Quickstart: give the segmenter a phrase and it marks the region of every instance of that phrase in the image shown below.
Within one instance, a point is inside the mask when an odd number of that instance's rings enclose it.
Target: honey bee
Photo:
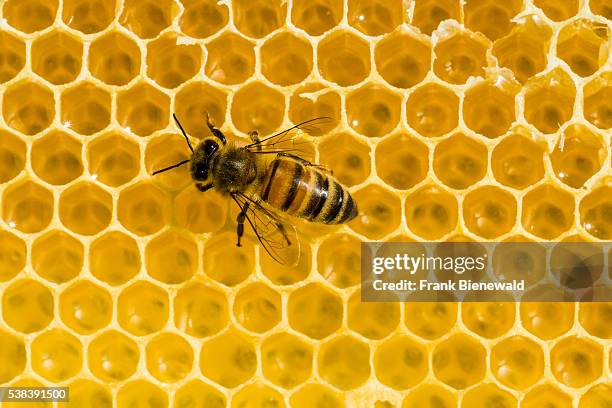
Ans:
[[[330,171],[299,156],[299,140],[295,138],[302,132],[313,132],[318,124],[329,122],[331,118],[322,117],[305,121],[278,133],[262,138],[254,131],[249,133],[252,143],[242,146],[228,142],[224,134],[214,126],[207,113],[207,125],[214,137],[202,140],[194,149],[177,116],[173,116],[191,151],[191,158],[151,173],[155,175],[189,163],[191,176],[198,190],[204,192],[212,188],[224,195],[229,195],[239,207],[240,211],[237,217],[237,247],[241,246],[245,220],[250,225],[265,251],[276,261],[286,265],[297,265],[300,252],[296,229],[285,216],[291,216],[321,224],[343,224],[357,216],[357,205],[347,189],[335,179]],[[272,161],[266,158],[274,155]]]

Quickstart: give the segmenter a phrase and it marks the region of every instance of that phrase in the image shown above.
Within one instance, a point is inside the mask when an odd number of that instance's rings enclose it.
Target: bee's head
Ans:
[[[208,178],[209,170],[212,166],[213,158],[219,150],[219,144],[214,140],[210,139],[206,139],[197,146],[194,151],[191,159],[190,170],[193,180],[203,182]]]

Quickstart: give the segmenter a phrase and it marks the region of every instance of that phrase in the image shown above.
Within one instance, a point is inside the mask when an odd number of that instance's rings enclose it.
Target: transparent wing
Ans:
[[[295,227],[267,208],[265,208],[258,199],[239,193],[233,196],[234,201],[239,205],[240,209],[244,208],[246,203],[248,203],[248,208],[245,215],[247,223],[251,226],[263,249],[276,261],[287,266],[294,266],[298,263],[300,254],[300,244]]]

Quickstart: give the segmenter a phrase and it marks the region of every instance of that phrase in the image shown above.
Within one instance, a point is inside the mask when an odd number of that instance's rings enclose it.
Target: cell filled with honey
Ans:
[[[327,117],[331,120],[321,121],[309,129],[308,134],[312,136],[320,136],[331,132],[338,124],[338,119],[341,113],[341,101],[339,93],[318,83],[307,83],[294,91],[290,98],[289,105],[289,119],[295,124],[304,122],[319,117]]]
[[[82,355],[82,345],[76,337],[68,332],[60,329],[54,329],[41,334],[35,338],[31,345],[31,360],[33,370],[49,381],[56,382],[61,382],[77,375],[81,370],[83,362]]]
[[[105,128],[110,122],[111,97],[104,89],[96,87],[93,83],[83,83],[63,92],[61,98],[61,119],[63,123],[80,134],[86,135],[90,135],[98,132]]]
[[[589,3],[590,10],[595,14],[605,17],[609,19],[612,17],[612,8],[606,0],[594,0]]]
[[[71,235],[61,230],[52,230],[37,238],[34,242],[30,255],[33,268],[39,276],[48,281],[55,283],[64,283],[74,278],[80,273],[83,266],[84,254],[84,246],[80,241]]]
[[[387,134],[394,129],[399,121],[401,110],[401,98],[386,88],[373,84],[367,84],[348,95],[346,101],[346,107],[347,117],[349,124],[354,130],[363,135],[370,137],[381,137]]]
[[[227,216],[227,199],[218,193],[211,191],[203,194],[195,188],[185,188],[182,192],[177,195],[174,200],[174,216],[179,227],[184,228],[194,233],[216,232],[223,227]]]
[[[550,384],[542,384],[531,389],[525,396],[521,403],[521,407],[532,408],[547,406],[562,408],[572,408],[572,398],[558,388]]]
[[[4,220],[9,226],[25,233],[32,233],[41,231],[49,225],[53,214],[54,200],[52,193],[44,187],[30,180],[26,179],[13,184],[4,190],[2,197],[2,215]]]
[[[239,291],[234,299],[233,308],[233,313],[238,323],[246,329],[253,332],[262,333],[271,330],[278,324],[282,317],[282,301],[281,296],[278,292],[261,282],[255,282],[246,286]]]
[[[396,390],[404,390],[412,387],[420,383],[425,377],[429,371],[428,351],[424,344],[422,344],[408,336],[402,335],[396,335],[387,339],[379,345],[374,354],[373,366],[377,378],[384,384]]]
[[[464,189],[477,182],[483,178],[486,174],[488,160],[486,147],[478,141],[463,134],[459,133],[438,143],[434,151],[433,166],[436,176],[446,185],[452,188],[459,189]]]
[[[517,212],[517,203],[514,197],[509,193],[499,187],[491,186],[484,186],[470,192],[464,199],[463,204],[463,218],[469,230],[482,237],[490,239],[498,237],[511,231],[515,224]]]
[[[262,406],[269,405],[277,407],[285,407],[284,398],[280,392],[270,386],[260,383],[252,383],[247,385],[241,389],[233,396],[231,406],[233,408],[241,408],[249,405],[258,406]]]
[[[223,329],[227,324],[229,320],[228,301],[224,292],[214,286],[201,283],[191,283],[179,289],[173,300],[174,304],[174,325],[180,330],[189,335],[199,338],[214,335]]]
[[[419,0],[414,2],[414,10],[411,24],[420,29],[424,34],[431,35],[434,30],[436,30],[441,22],[448,19],[460,20],[461,10],[461,3],[456,0],[445,0],[441,1],[437,0]]]
[[[360,203],[360,215],[351,222],[350,226],[354,231],[371,239],[379,239],[394,231],[400,225],[401,209],[401,204],[399,198],[387,189],[374,184],[370,184],[353,193],[353,198]]]
[[[153,234],[166,225],[169,217],[169,199],[166,194],[152,184],[144,182],[140,182],[129,187],[121,191],[117,203],[117,214],[119,222],[126,228],[132,232],[141,236]]]
[[[104,328],[110,324],[113,312],[113,301],[109,292],[105,289],[87,280],[81,280],[71,285],[62,291],[60,295],[59,309],[59,313],[62,320],[66,325],[79,334],[92,334]]]
[[[486,369],[486,352],[483,346],[476,339],[466,334],[461,333],[454,334],[439,343],[433,351],[432,357],[432,366],[434,374],[439,380],[456,389],[464,389],[472,385],[479,383],[484,377]]]
[[[255,268],[255,248],[251,240],[247,239],[243,239],[241,243],[242,247],[236,247],[236,235],[234,231],[227,231],[215,235],[208,239],[204,247],[203,258],[203,265],[205,274],[216,281],[230,287],[235,286],[247,279],[253,272]]]
[[[327,337],[336,331],[341,326],[343,315],[343,306],[340,297],[333,292],[322,285],[317,283],[311,283],[292,292],[288,300],[287,307],[287,317],[291,327],[311,338],[320,339]]]
[[[261,67],[263,75],[274,84],[284,86],[293,85],[301,82],[310,74],[313,65],[312,58],[312,46],[305,39],[286,32],[282,32],[270,38],[262,45],[260,51]]]
[[[139,173],[140,152],[137,144],[126,135],[118,132],[111,132],[95,138],[88,143],[86,148],[89,173],[97,180],[111,187],[117,187],[130,181]]]
[[[183,4],[184,10],[179,19],[179,24],[181,31],[191,37],[198,38],[205,38],[210,36],[221,29],[227,24],[229,11],[227,5],[215,2],[214,0],[185,0],[180,2]]]
[[[198,379],[187,382],[176,390],[172,407],[175,408],[189,407],[193,405],[214,408],[222,408],[226,407],[226,396],[214,387]]]
[[[434,340],[448,333],[455,325],[457,318],[457,304],[449,302],[405,302],[404,323],[410,332],[426,340]]]
[[[511,20],[522,9],[522,1],[518,0],[514,0],[502,3],[488,0],[468,0],[464,6],[465,26],[474,31],[479,31],[486,35],[489,39],[494,40],[502,37],[510,31],[512,24]]]
[[[319,42],[317,51],[318,57],[318,67],[319,71],[324,78],[341,86],[348,86],[357,84],[363,81],[369,74],[371,68],[370,63],[370,52],[368,43],[352,33],[343,31],[336,31],[329,34]]]
[[[145,355],[147,370],[158,380],[164,383],[173,383],[179,381],[187,376],[191,371],[194,359],[192,347],[186,340],[177,334],[171,333],[160,333],[151,339],[147,344],[145,350]]]
[[[462,304],[461,311],[461,319],[468,329],[481,336],[487,338],[496,338],[502,335],[513,327],[515,320],[515,304],[508,302],[474,302]]]
[[[261,271],[274,285],[291,285],[301,281],[307,278],[311,270],[311,266],[312,262],[311,258],[312,252],[310,243],[304,239],[300,239],[298,244],[300,248],[300,256],[297,264],[292,266],[282,265],[264,252],[260,252],[264,257],[260,259]]]
[[[610,397],[610,393],[612,390],[610,385],[605,383],[601,383],[592,387],[581,396],[578,408],[595,408],[598,406],[604,406],[612,402],[612,398]]]
[[[512,131],[496,145],[491,154],[491,166],[493,174],[497,181],[506,186],[518,189],[523,189],[535,184],[544,177],[545,173],[544,162],[544,146],[534,141],[521,129],[517,129],[516,131]]]
[[[120,294],[117,300],[117,320],[120,326],[130,333],[136,336],[142,336],[154,333],[159,331],[165,326],[168,319],[169,309],[169,305],[168,294],[159,287],[147,281],[138,281],[123,289]]]
[[[92,34],[104,30],[114,19],[116,11],[116,0],[109,1],[95,0],[69,0],[63,3],[62,15],[62,19],[68,26],[85,34]]]
[[[147,0],[143,1],[139,0],[129,0],[124,3],[122,12],[119,17],[119,21],[122,25],[142,39],[150,39],[156,37],[162,31],[170,25],[179,8],[173,0],[159,0],[161,1]]]
[[[579,206],[581,224],[588,233],[600,239],[610,239],[612,236],[612,223],[610,219],[610,213],[612,209],[612,203],[610,199],[610,195],[612,188],[608,184],[595,189],[582,199]]]
[[[421,188],[409,195],[406,200],[405,212],[406,220],[409,229],[420,237],[431,240],[438,239],[454,230],[457,224],[457,202],[455,197],[440,187],[433,185],[429,185]]]
[[[317,262],[319,274],[325,278],[331,284],[339,288],[346,288],[358,284],[360,281],[359,267],[360,263],[360,241],[351,235],[347,234],[337,234],[326,238],[322,243],[317,253]]]
[[[421,38],[402,31],[397,31],[385,37],[376,44],[375,53],[375,60],[377,70],[387,83],[393,86],[401,88],[409,88],[417,84],[423,80],[430,68],[431,58],[431,45],[426,41]]]
[[[426,177],[428,169],[428,149],[426,145],[413,136],[404,133],[400,133],[386,138],[377,145],[375,153],[376,171],[378,175],[384,182],[393,187],[399,189],[408,189],[419,183]]]
[[[607,339],[612,338],[612,332],[610,329],[609,321],[612,315],[612,305],[607,302],[595,302],[591,303],[582,303],[579,308],[579,312],[578,316],[580,324],[590,334],[599,338]]]
[[[117,393],[117,408],[128,408],[140,404],[144,400],[147,405],[151,407],[164,407],[169,405],[169,399],[166,391],[153,383],[145,380],[139,379],[123,384]]]
[[[602,129],[609,129],[612,125],[612,110],[604,101],[608,100],[612,92],[612,74],[606,72],[597,77],[584,86],[584,112],[585,118],[594,125]]]
[[[341,390],[345,391],[353,389],[358,387],[366,381],[371,375],[370,358],[370,349],[368,345],[355,337],[348,335],[341,335],[321,344],[318,357],[318,367],[319,375],[328,383]]]
[[[145,165],[149,174],[177,163],[181,161],[189,159],[190,152],[183,136],[178,134],[162,134],[149,140],[145,150]],[[153,176],[154,183],[170,191],[183,189],[193,184],[189,170],[189,166],[181,166],[181,167]]]
[[[149,242],[145,249],[145,263],[148,274],[153,278],[163,283],[170,284],[176,284],[184,282],[190,279],[196,272],[198,265],[198,254],[197,245],[190,236],[183,232],[175,229],[165,231]]]
[[[225,114],[227,107],[227,94],[224,92],[204,82],[193,82],[179,90],[175,98],[175,113],[181,124],[190,136],[199,138],[212,137],[207,125],[207,115],[214,124],[219,128],[223,126],[225,119]],[[183,137],[178,137],[181,139],[183,150],[187,151]]]
[[[5,183],[16,177],[22,171],[25,166],[26,158],[26,143],[16,135],[7,131],[0,131],[0,159],[4,164],[0,170],[0,183]]]
[[[80,182],[63,191],[59,200],[59,215],[62,222],[67,228],[76,233],[83,235],[95,235],[107,227],[111,221],[112,210],[113,206],[111,195],[96,184],[91,182]]]
[[[38,83],[26,79],[18,82],[3,90],[3,103],[2,112],[4,120],[8,126],[21,133],[32,136],[47,128],[51,123],[55,115],[55,105],[53,93],[50,89]]]
[[[461,408],[486,408],[497,405],[503,407],[518,407],[518,402],[514,396],[509,392],[492,383],[483,383],[471,389],[464,395],[461,405]]]
[[[265,377],[275,384],[286,389],[291,389],[308,380],[312,373],[313,355],[313,351],[311,345],[297,337],[289,334],[281,332],[268,337],[261,345],[262,372]]]
[[[290,396],[290,406],[296,408],[306,408],[319,405],[326,406],[330,408],[344,408],[345,406],[343,395],[324,385],[316,383],[311,383],[304,386]]]
[[[3,8],[3,16],[11,26],[25,33],[31,33],[43,30],[53,24],[58,8],[58,4],[57,0],[46,1],[40,0],[28,0],[24,1],[16,0],[11,0],[4,3]]]
[[[156,131],[165,128],[168,124],[170,98],[165,94],[148,84],[144,83],[139,83],[127,89],[120,91],[117,95],[117,107],[116,118],[119,124],[129,131],[135,133],[140,136],[147,136]]]
[[[297,0],[292,3],[291,19],[294,24],[305,31],[310,35],[315,36],[321,35],[328,31],[337,25],[342,18],[344,5],[342,1],[336,0],[318,0],[314,1],[308,0]]]
[[[118,286],[130,280],[139,272],[141,265],[140,251],[136,242],[133,238],[119,231],[110,231],[95,239],[91,244],[89,251],[89,269],[94,276],[101,281],[113,286]]]
[[[197,43],[191,44],[183,44],[178,41],[176,34],[168,34],[157,39],[149,43],[147,47],[147,75],[158,84],[166,88],[174,88],[190,79],[199,71],[202,60],[202,49]]]
[[[68,385],[70,392],[70,402],[66,403],[67,406],[72,407],[95,408],[112,408],[112,395],[109,387],[92,380],[86,379],[77,379]]]
[[[255,59],[254,46],[253,42],[229,31],[214,39],[206,45],[208,55],[206,60],[205,71],[206,75],[213,80],[226,85],[232,85],[244,82],[253,75],[255,67]]]
[[[524,302],[520,304],[520,310],[521,324],[527,331],[544,340],[549,340],[560,336],[567,332],[573,327],[574,321],[574,304],[560,302],[556,303],[548,302]]]
[[[512,388],[521,390],[527,388],[538,381],[543,376],[544,366],[544,356],[539,344],[525,337],[519,336],[514,336],[505,339],[495,345],[491,352],[491,366],[493,373],[501,383]]]
[[[285,20],[287,11],[287,4],[279,0],[268,1],[260,0],[253,1],[249,0],[240,0],[232,2],[234,23],[236,28],[246,36],[254,38],[261,38],[267,35],[282,26]]]
[[[25,242],[19,237],[8,231],[0,230],[0,282],[8,281],[18,274],[25,266],[26,262],[27,251]]]
[[[128,84],[138,73],[140,69],[141,57],[140,50],[137,44],[128,36],[117,31],[114,31],[96,38],[91,44],[89,50],[89,62],[88,67],[91,74],[105,83],[109,85],[113,85],[120,86]]]
[[[349,0],[347,15],[349,24],[366,35],[372,36],[376,36],[388,33],[394,30],[398,25],[402,23],[404,14],[403,3],[399,0],[384,1],[378,0],[373,1]]]
[[[0,32],[0,84],[8,81],[15,77],[23,68],[25,64],[25,44],[21,39],[7,32]]]
[[[575,86],[570,76],[561,68],[557,68],[545,75],[532,78],[529,82],[529,86],[524,96],[525,100],[524,113],[526,120],[537,128],[540,132],[548,134],[557,132],[558,128],[570,119],[573,113],[573,108],[575,97]]]
[[[574,199],[570,194],[551,185],[544,185],[531,190],[523,198],[522,221],[523,227],[529,232],[539,237],[546,239],[551,239],[558,236],[570,228],[574,220],[574,216],[573,211],[575,207]]]
[[[433,83],[429,83],[418,88],[409,96],[406,105],[408,125],[417,132],[426,137],[436,137],[441,136],[451,131],[457,126],[458,120],[459,99],[453,91],[440,85]]]
[[[54,131],[47,134],[33,143],[31,153],[31,160],[32,168],[39,177],[51,184],[58,185],[64,185],[77,178],[82,174],[83,170],[82,157],[81,159],[82,144],[75,138],[66,133],[59,131]]]
[[[0,356],[4,363],[0,369],[0,382],[5,383],[10,381],[21,373],[25,369],[26,361],[26,350],[24,340],[4,330],[0,330]]]
[[[358,290],[348,299],[347,306],[347,325],[350,330],[360,334],[369,339],[383,339],[393,332],[398,325],[400,320],[400,308],[398,303],[392,302],[361,302],[361,294]]]
[[[436,44],[434,48],[434,54],[433,71],[440,79],[451,84],[465,84],[470,77],[484,77],[484,70],[488,65],[486,58],[487,49],[489,45],[487,40],[467,30],[463,31],[455,30],[441,38]],[[431,5],[435,10],[438,5]],[[449,3],[455,3],[455,0],[451,0]]]
[[[590,76],[600,68],[605,60],[608,52],[606,46],[608,41],[609,33],[608,27],[602,24],[586,20],[577,20],[568,24],[559,31],[557,42],[557,56],[563,60],[569,65],[573,72],[582,77]]]
[[[231,111],[232,122],[237,129],[246,134],[252,131],[257,131],[262,135],[267,135],[279,128],[283,121],[285,106],[285,99],[282,93],[275,89],[267,86],[260,82],[252,82],[238,90],[234,95]]]
[[[319,145],[319,162],[324,165],[333,170],[335,178],[345,185],[350,186],[363,182],[370,173],[370,150],[369,146],[347,133],[335,134],[321,141]]]
[[[27,334],[39,331],[47,327],[54,317],[54,308],[53,297],[49,289],[44,285],[35,280],[27,278],[15,281],[3,290],[2,297],[2,316],[5,323],[10,327],[19,332]]]
[[[557,342],[550,351],[551,367],[551,371],[558,381],[570,387],[579,388],[584,386],[592,382],[601,376],[603,360],[602,355],[602,349],[600,345],[590,340],[580,338],[576,336],[569,336]]]

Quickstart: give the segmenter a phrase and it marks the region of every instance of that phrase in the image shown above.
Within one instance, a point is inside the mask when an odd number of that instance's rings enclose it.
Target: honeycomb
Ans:
[[[5,404],[1,407],[238,407],[511,408],[612,407],[612,305],[604,303],[361,303],[359,290],[360,240],[593,241],[612,240],[612,60],[610,56],[611,0],[233,0],[5,0],[0,3],[0,298],[0,386],[69,385],[71,403]],[[361,214],[347,226],[321,227],[297,221],[302,250],[301,262],[291,269],[277,265],[258,249],[257,241],[248,232],[242,248],[235,248],[235,208],[214,190],[203,195],[194,188],[185,167],[152,178],[151,172],[189,157],[188,150],[170,115],[175,112],[192,138],[209,137],[204,112],[233,140],[244,142],[252,129],[264,135],[317,116],[332,116],[338,121],[304,137],[316,161],[332,169],[357,199]]]

